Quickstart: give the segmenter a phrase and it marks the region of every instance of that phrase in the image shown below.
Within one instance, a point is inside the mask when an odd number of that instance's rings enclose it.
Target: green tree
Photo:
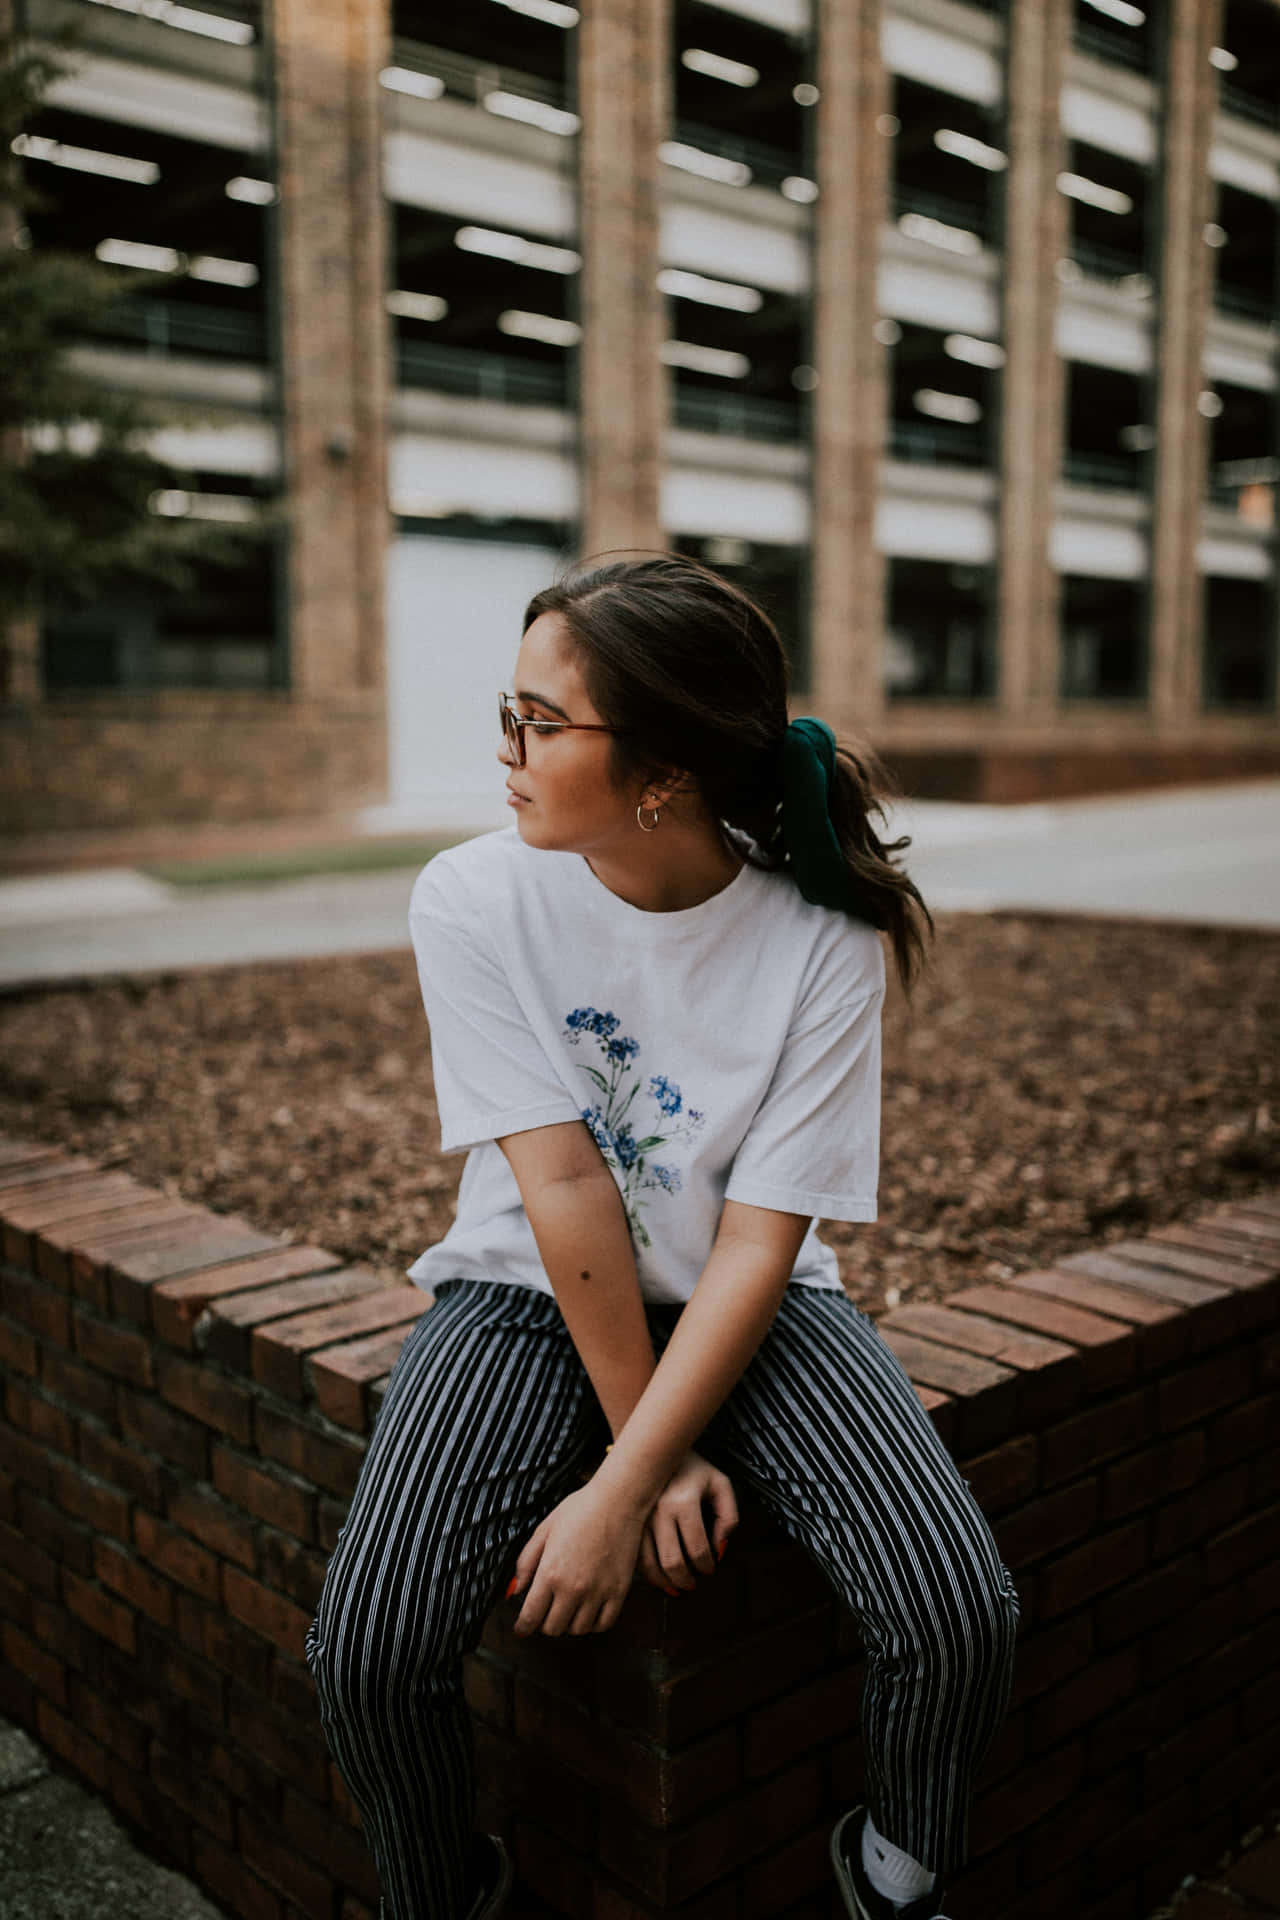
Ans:
[[[147,451],[147,435],[162,422],[153,405],[80,376],[71,362],[69,349],[99,328],[112,309],[142,282],[154,289],[156,275],[126,275],[78,255],[32,246],[23,218],[34,197],[24,182],[13,142],[30,127],[46,90],[61,70],[57,56],[10,33],[0,34],[0,632],[33,615],[151,582],[180,590],[194,584],[196,562],[234,563],[266,527],[232,528],[157,516],[148,505],[155,493],[173,483],[168,469]]]

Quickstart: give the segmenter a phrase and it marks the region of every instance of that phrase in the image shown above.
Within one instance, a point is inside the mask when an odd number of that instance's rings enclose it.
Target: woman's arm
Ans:
[[[536,1128],[497,1141],[513,1171],[545,1271],[573,1342],[590,1378],[614,1437],[618,1436],[654,1372],[655,1361],[621,1195],[585,1123],[579,1121]]]
[[[708,1262],[659,1362],[615,1445],[592,1481],[627,1509],[647,1516],[691,1445],[732,1390],[764,1338],[780,1304],[810,1221],[803,1217],[728,1200]]]

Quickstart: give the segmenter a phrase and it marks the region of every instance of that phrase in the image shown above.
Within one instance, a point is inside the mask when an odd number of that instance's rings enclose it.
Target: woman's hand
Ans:
[[[713,1573],[739,1517],[733,1487],[728,1477],[691,1449],[669,1481],[649,1517],[640,1554],[641,1569],[647,1581],[668,1593],[691,1590],[697,1585],[695,1573]],[[710,1507],[713,1518],[709,1533],[703,1507]]]
[[[507,1592],[525,1594],[513,1631],[524,1637],[538,1631],[550,1636],[603,1632],[613,1624],[632,1583],[644,1528],[644,1515],[625,1510],[591,1483],[565,1498],[540,1524],[518,1557],[515,1578]]]

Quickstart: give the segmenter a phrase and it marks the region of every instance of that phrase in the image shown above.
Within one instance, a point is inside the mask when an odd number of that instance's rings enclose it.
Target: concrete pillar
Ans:
[[[1155,723],[1162,728],[1193,722],[1200,710],[1203,633],[1203,590],[1196,558],[1204,493],[1207,424],[1197,405],[1204,383],[1202,364],[1211,291],[1210,253],[1203,236],[1213,193],[1207,164],[1218,88],[1208,55],[1221,33],[1221,0],[1170,0],[1167,19],[1161,169],[1159,325],[1157,339],[1156,447],[1152,503],[1149,704]]]
[[[1056,180],[1065,163],[1059,101],[1071,31],[1070,0],[1012,0],[1008,11],[1006,76],[1007,152],[1004,252],[1004,349],[997,591],[997,699],[1010,722],[1044,722],[1051,717],[1057,701],[1059,647],[1057,582],[1049,561],[1049,536],[1062,459],[1064,371],[1053,344],[1058,295],[1057,263],[1066,253],[1066,208]]]
[[[386,310],[386,217],[380,170],[381,131],[379,73],[390,59],[389,0],[272,0],[271,17],[279,184],[279,302],[285,471],[289,497],[289,581],[291,686],[304,699],[375,690],[383,681],[385,555],[389,532],[386,474],[387,409],[390,382],[389,325]]]
[[[586,555],[616,547],[663,547],[660,494],[668,399],[668,374],[658,354],[665,334],[665,300],[657,290],[660,165],[657,147],[669,137],[671,36],[670,0],[595,0],[583,9],[578,33],[579,195],[581,268],[579,293],[582,339],[579,358],[582,489],[580,551]]]
[[[873,536],[885,431],[887,388],[883,346],[875,339],[877,266],[888,205],[888,139],[876,123],[887,110],[888,88],[880,50],[881,0],[814,0],[818,49],[817,168],[820,196],[815,209],[813,323],[814,357],[819,383],[814,395],[812,439],[812,697],[829,722],[867,733],[883,713],[884,566]]]

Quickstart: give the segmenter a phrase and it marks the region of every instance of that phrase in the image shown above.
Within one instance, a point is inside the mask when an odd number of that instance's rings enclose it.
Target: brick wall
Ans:
[[[0,835],[24,836],[185,823],[252,821],[336,813],[386,799],[385,705],[381,693],[355,693],[336,701],[305,701],[286,693],[171,692],[85,695],[29,706],[0,706]]]
[[[388,1369],[424,1298],[318,1248],[292,1246],[49,1147],[0,1140],[0,1359],[6,1382],[0,1446],[0,1708],[29,1727],[234,1914],[253,1920],[369,1920],[377,1891],[350,1804],[322,1746],[302,1640]],[[1023,1596],[1024,1628],[1012,1709],[974,1805],[974,1861],[947,1903],[957,1920],[1138,1920],[1270,1805],[1280,1779],[1280,1445],[1280,1200],[1266,1195],[1036,1273],[898,1310],[881,1322],[989,1514]],[[501,1609],[468,1669],[485,1820],[514,1838],[527,1912],[561,1913],[577,1920],[801,1920],[837,1912],[824,1852],[832,1815],[859,1796],[858,1648],[804,1559],[750,1511],[722,1569],[701,1592],[672,1601],[638,1587],[612,1634],[583,1641],[516,1643]]]

